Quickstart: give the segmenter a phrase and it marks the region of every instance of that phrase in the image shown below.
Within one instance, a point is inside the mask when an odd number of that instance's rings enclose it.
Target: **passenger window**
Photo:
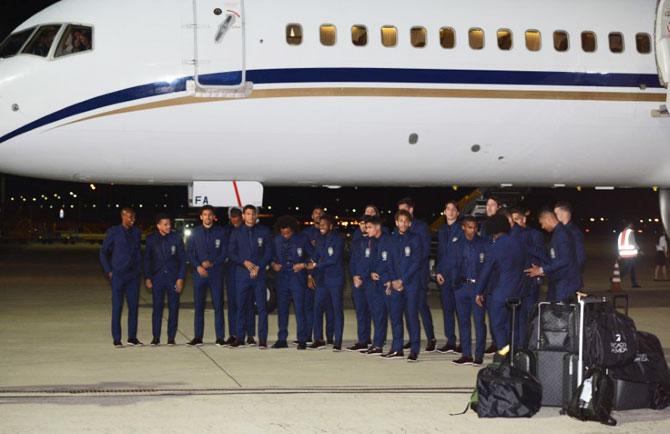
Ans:
[[[5,58],[10,57],[16,55],[34,31],[34,27],[32,28],[17,32],[8,36],[0,45],[0,58]]]
[[[358,46],[365,46],[368,42],[368,38],[367,27],[363,25],[354,25],[351,29],[351,33],[352,41],[353,45]]]
[[[335,45],[336,41],[336,29],[335,25],[329,24],[324,24],[320,26],[320,40],[322,45],[327,46],[331,46]]]
[[[553,33],[553,39],[554,49],[559,52],[564,52],[568,50],[569,46],[569,36],[567,32],[558,30]]]
[[[47,56],[56,35],[61,25],[47,25],[39,27],[38,31],[34,34],[30,41],[22,51],[22,53],[35,55],[43,57]]]
[[[448,49],[453,49],[455,46],[455,30],[450,27],[442,27],[440,30],[440,44],[443,48]]]
[[[393,26],[382,26],[381,31],[382,45],[385,47],[395,47],[397,44],[397,28]]]
[[[68,25],[68,26],[62,36],[54,57],[63,56],[80,52],[92,50],[92,28],[90,27],[77,25]]]
[[[303,30],[301,24],[288,24],[286,27],[286,40],[287,44],[292,45],[301,45],[303,38]]]
[[[530,51],[539,51],[541,48],[541,35],[540,31],[531,29],[525,32],[525,38],[526,48]]]
[[[584,52],[595,52],[597,47],[596,34],[591,31],[585,31],[581,33],[582,48]]]
[[[622,53],[624,50],[624,44],[623,37],[622,33],[618,32],[612,32],[608,35],[610,51],[613,53]]]
[[[511,30],[507,29],[498,29],[497,34],[497,39],[498,47],[502,50],[510,50],[512,47],[512,34]]]
[[[472,49],[478,50],[484,48],[484,31],[480,28],[471,28],[469,31],[469,44]]]
[[[410,29],[411,45],[416,48],[422,48],[426,46],[427,40],[427,31],[425,27],[415,26]]]
[[[643,54],[647,54],[651,52],[651,42],[650,35],[646,33],[636,33],[636,47],[638,52]]]

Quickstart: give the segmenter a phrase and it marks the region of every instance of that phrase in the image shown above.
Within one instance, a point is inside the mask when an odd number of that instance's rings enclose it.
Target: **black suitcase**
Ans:
[[[613,378],[614,392],[613,406],[614,410],[647,409],[651,407],[651,389],[649,383],[639,383]]]
[[[563,351],[558,351],[538,350],[535,354],[537,365],[537,377],[542,385],[542,406],[546,406],[563,407],[564,391],[564,381],[562,373],[564,372],[564,359],[571,354]]]
[[[579,360],[578,354],[571,354],[569,353],[564,356],[563,367],[563,372],[562,407],[566,411],[570,403],[579,386],[578,380]]]

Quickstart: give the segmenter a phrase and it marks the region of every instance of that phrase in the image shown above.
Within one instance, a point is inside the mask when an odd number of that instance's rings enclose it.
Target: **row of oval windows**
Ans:
[[[337,27],[332,24],[321,24],[320,29],[320,43],[325,46],[334,46],[337,38]],[[410,42],[413,47],[422,48],[427,45],[428,33],[426,27],[416,26],[410,29]],[[300,45],[303,40],[303,27],[299,24],[291,23],[286,26],[286,42],[290,45]],[[384,47],[395,47],[398,42],[398,31],[396,27],[388,25],[381,27],[381,42]],[[366,46],[368,42],[368,28],[363,25],[352,25],[351,30],[351,41],[354,46]],[[530,51],[539,51],[542,46],[542,38],[540,30],[530,29],[525,31],[525,46]],[[456,33],[453,27],[441,27],[439,34],[440,45],[447,50],[456,47]],[[513,35],[511,29],[501,28],[496,31],[498,49],[511,50],[513,43]],[[555,50],[561,52],[569,51],[569,33],[562,30],[555,30],[553,34],[553,45]],[[471,28],[468,32],[468,40],[470,48],[477,50],[484,48],[484,30],[480,28]],[[594,31],[582,31],[581,36],[581,44],[583,52],[595,52],[597,48],[597,37]],[[608,36],[609,48],[612,53],[622,53],[624,49],[624,35],[620,32],[610,32]],[[646,54],[651,53],[651,39],[648,33],[636,33],[635,38],[636,49],[639,53]]]

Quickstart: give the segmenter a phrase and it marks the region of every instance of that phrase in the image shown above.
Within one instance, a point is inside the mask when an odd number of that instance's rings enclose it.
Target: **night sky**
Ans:
[[[75,224],[94,223],[103,225],[115,222],[118,214],[117,206],[131,205],[138,210],[138,220],[147,224],[156,212],[167,210],[176,217],[196,214],[187,206],[187,188],[182,186],[168,187],[107,185],[97,184],[94,191],[88,184],[47,181],[11,176],[4,176],[4,191],[0,191],[0,199],[3,203],[0,212],[2,226],[13,226],[27,220],[49,224],[59,222]],[[395,208],[395,203],[400,197],[411,196],[417,203],[417,216],[432,222],[440,213],[446,200],[459,199],[473,189],[462,187],[455,191],[449,186],[444,188],[344,188],[335,191],[322,188],[265,188],[264,212],[276,215],[288,213],[306,217],[315,203],[328,207],[330,213],[350,217],[359,216],[365,204],[373,202],[386,212]],[[621,218],[647,221],[659,218],[657,194],[650,189],[633,190],[596,191],[590,188],[578,193],[575,189],[535,189],[525,192],[523,204],[534,210],[559,200],[568,200],[574,204],[576,216],[583,226],[603,231],[618,228]],[[4,39],[14,28],[38,11],[56,1],[50,0],[3,0],[0,18],[0,39]],[[61,220],[58,215],[61,208],[65,211],[65,218]],[[606,222],[599,222],[602,216]]]

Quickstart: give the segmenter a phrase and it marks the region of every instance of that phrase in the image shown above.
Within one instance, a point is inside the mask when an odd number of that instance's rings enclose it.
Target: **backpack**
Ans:
[[[632,319],[625,315],[616,311],[609,303],[593,305],[593,311],[586,315],[585,331],[584,335],[585,341],[585,361],[587,366],[610,368],[628,365],[634,360],[638,350],[638,337],[636,328]]]
[[[613,405],[613,396],[614,388],[612,379],[607,375],[605,371],[599,368],[594,368],[590,377],[586,378],[578,388],[567,409],[567,414],[572,417],[584,421],[597,421],[610,426],[615,426],[618,422],[611,417]]]

